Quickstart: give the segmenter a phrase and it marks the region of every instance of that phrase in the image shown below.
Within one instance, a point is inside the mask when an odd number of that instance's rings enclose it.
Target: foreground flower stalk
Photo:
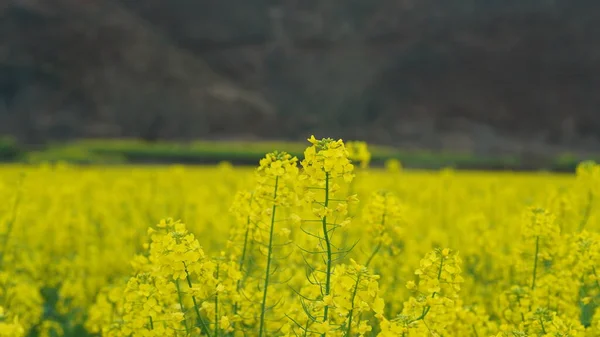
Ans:
[[[600,194],[600,165],[590,162],[581,163],[574,174],[498,173],[453,170],[431,171],[401,170],[399,163],[390,163],[387,170],[363,166],[355,180],[355,166],[362,166],[365,152],[339,139],[311,137],[301,161],[283,151],[266,154],[255,170],[225,164],[216,166],[124,167],[75,166],[62,164],[0,166],[0,212],[0,337],[299,337],[419,337],[423,336],[534,337],[600,337]]]
[[[263,290],[261,305],[258,335],[260,337],[266,334],[265,319],[267,308],[267,299],[270,279],[272,271],[273,246],[273,242],[275,230],[277,209],[278,205],[287,205],[294,202],[295,198],[293,187],[285,190],[284,195],[278,195],[280,185],[280,181],[288,184],[296,179],[298,173],[297,162],[297,158],[293,157],[285,152],[275,152],[267,155],[260,163],[260,166],[257,171],[259,175],[259,191],[268,187],[270,183],[273,183],[272,197],[269,201],[267,194],[265,198],[271,206],[270,211],[270,222],[268,226],[268,235],[266,265],[264,277]]]

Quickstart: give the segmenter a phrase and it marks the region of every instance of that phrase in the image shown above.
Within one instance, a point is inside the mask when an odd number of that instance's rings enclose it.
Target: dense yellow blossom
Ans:
[[[398,161],[388,162],[386,169],[368,168],[370,157],[365,143],[312,137],[302,159],[282,152],[267,153],[254,170],[224,164],[213,167],[72,166],[64,164],[30,166],[10,165],[0,167],[0,288],[0,336],[22,337],[27,336],[166,336],[255,337],[259,336],[398,337],[440,336],[509,337],[600,336],[600,164],[582,162],[575,174],[462,172],[449,169],[423,172],[404,169]]]
[[[348,158],[353,161],[359,163],[361,168],[367,168],[371,160],[371,154],[369,150],[366,142],[360,141],[350,141],[345,144],[348,151]]]

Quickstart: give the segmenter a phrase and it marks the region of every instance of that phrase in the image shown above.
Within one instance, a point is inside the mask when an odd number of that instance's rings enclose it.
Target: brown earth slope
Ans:
[[[279,2],[260,0],[118,0],[1,0],[0,5],[0,133],[10,133],[28,142],[79,137],[107,137],[182,138],[247,136],[297,138],[313,132],[409,146],[458,149],[479,152],[524,150],[539,152],[561,149],[595,150],[600,139],[600,61],[600,2],[589,0],[505,0],[501,1],[385,0],[284,0]]]

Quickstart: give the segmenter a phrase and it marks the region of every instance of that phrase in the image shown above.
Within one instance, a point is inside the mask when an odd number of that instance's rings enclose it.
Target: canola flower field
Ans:
[[[206,336],[210,337],[267,336],[473,336],[477,337],[542,336],[600,336],[600,205],[600,164],[581,162],[575,174],[465,172],[448,170],[423,172],[403,170],[398,162],[389,162],[385,169],[369,169],[369,152],[366,143],[310,138],[302,159],[279,152],[268,153],[256,169],[232,167],[226,163],[212,167],[8,165],[0,169],[0,336]]]

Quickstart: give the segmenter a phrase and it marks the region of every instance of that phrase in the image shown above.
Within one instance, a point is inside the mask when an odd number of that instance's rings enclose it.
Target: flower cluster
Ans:
[[[367,168],[363,144],[311,137],[303,161],[283,152],[268,153],[255,171],[224,163],[218,166],[126,167],[80,167],[67,165],[3,166],[0,171],[0,221],[0,336],[58,336],[291,337],[356,337],[483,336],[487,337],[544,336],[600,336],[600,165],[590,162],[580,164],[575,174],[497,173],[451,170],[398,172],[401,164],[392,161],[387,170]],[[369,202],[354,206],[359,197]],[[186,222],[161,219],[170,216]]]
[[[298,169],[297,165],[298,159],[285,152],[276,151],[266,155],[265,158],[261,159],[258,166],[257,172],[263,176],[270,177],[282,177],[288,174],[292,174],[291,178],[298,173]]]
[[[194,235],[188,232],[184,223],[167,219],[159,222],[155,227],[148,230],[150,241],[146,246],[148,250],[146,255],[138,255],[132,262],[134,274],[123,288],[113,288],[101,294],[90,312],[90,317],[94,318],[87,326],[93,331],[101,331],[103,335],[119,337],[133,334],[145,336],[186,336],[195,331],[199,332],[211,330],[211,326],[206,316],[215,317],[212,325],[217,329],[219,316],[209,299],[215,298],[225,287],[217,281],[218,264],[206,257]],[[229,282],[234,282],[239,278],[238,274],[232,274]],[[193,315],[187,315],[190,310],[185,308],[191,308]],[[113,318],[107,321],[107,316]]]
[[[369,245],[374,248],[367,261],[368,266],[372,260],[380,251],[382,247],[393,256],[399,254],[402,243],[402,208],[400,202],[393,192],[381,190],[373,193],[367,206],[363,212],[363,224],[367,226],[367,232],[370,237]]]
[[[559,235],[560,230],[555,221],[555,216],[547,210],[542,208],[530,208],[528,212],[525,215],[523,222],[524,224],[522,233],[525,238],[538,238],[536,237],[552,239],[555,238]]]
[[[437,334],[443,335],[446,328],[456,320],[458,294],[464,281],[461,268],[462,262],[456,251],[445,248],[429,252],[420,262],[420,267],[414,271],[419,281],[408,281],[405,286],[414,293],[404,305],[399,321],[407,331],[413,330],[420,334],[435,330]]]
[[[184,280],[191,273],[199,275],[205,275],[205,269],[211,270],[213,267],[210,261],[206,263],[204,253],[194,235],[187,231],[185,224],[169,220],[163,220],[157,225],[157,229],[150,228],[148,232],[151,238],[149,259],[152,264],[158,267],[157,273],[167,279],[180,280]]]
[[[30,332],[30,330],[40,323],[43,317],[43,312],[42,308],[43,300],[39,288],[28,278],[24,276],[14,277],[5,272],[0,274],[0,298],[2,301],[2,306],[0,312],[1,316],[0,321],[4,323],[4,327],[9,331],[23,331],[23,334]]]
[[[7,320],[5,314],[4,308],[0,306],[0,336],[5,337],[21,337],[25,335],[25,330],[19,322],[17,317],[15,317],[11,320]]]
[[[345,147],[344,143],[341,139],[336,141],[330,138],[325,138],[319,141],[313,136],[308,140],[312,145],[305,150],[304,154],[305,158],[301,162],[303,169],[301,179],[308,179],[311,185],[319,186],[323,187],[328,179],[335,179],[341,176],[347,182],[352,181],[353,177],[354,166],[350,161],[348,152]]]
[[[371,160],[371,154],[369,150],[366,142],[360,141],[349,141],[345,143],[345,145],[348,152],[348,158],[354,162],[360,163],[360,168],[367,168]]]
[[[584,161],[579,164],[576,169],[576,177],[581,181],[585,183],[589,184],[589,186],[596,189],[598,188],[597,184],[600,180],[600,164],[593,161]]]
[[[402,163],[398,160],[393,158],[385,161],[385,167],[388,172],[393,173],[397,173],[401,171],[402,169]]]
[[[302,290],[301,296],[302,306],[307,315],[294,318],[287,328],[287,336],[293,336],[299,334],[309,336],[319,336],[323,334],[334,337],[351,336],[364,336],[374,330],[371,318],[376,317],[382,317],[384,309],[384,301],[380,294],[378,282],[379,276],[371,274],[365,266],[360,265],[351,259],[349,265],[343,264],[337,265],[331,275],[329,295],[321,296],[321,288],[318,284],[326,282],[326,275],[316,272],[309,276],[309,282]],[[320,320],[324,307],[329,307],[331,314],[327,320]]]

